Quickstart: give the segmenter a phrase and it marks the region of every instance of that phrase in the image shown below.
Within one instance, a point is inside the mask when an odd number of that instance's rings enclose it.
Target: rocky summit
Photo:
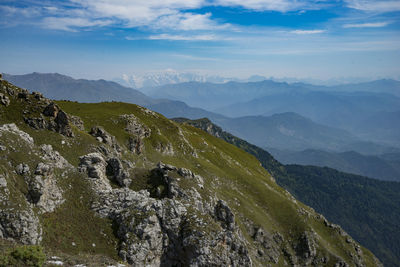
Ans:
[[[19,88],[4,80],[0,80],[0,266],[46,265],[83,266],[322,266],[382,266],[374,255],[356,242],[337,225],[331,224],[324,217],[300,202],[276,184],[274,179],[253,156],[223,141],[189,125],[173,122],[159,114],[137,105],[115,102],[84,104],[66,101],[52,101],[39,94]]]

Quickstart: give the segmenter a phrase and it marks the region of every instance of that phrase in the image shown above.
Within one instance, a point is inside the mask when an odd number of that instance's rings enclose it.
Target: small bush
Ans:
[[[32,246],[22,246],[15,248],[6,254],[7,255],[0,256],[0,267],[11,266],[23,266],[40,267],[44,264],[46,257],[43,251],[42,247],[38,246],[30,245]]]

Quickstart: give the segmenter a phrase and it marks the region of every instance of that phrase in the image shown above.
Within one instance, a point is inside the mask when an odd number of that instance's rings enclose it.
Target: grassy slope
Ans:
[[[224,140],[242,149],[255,156],[261,163],[273,176],[280,185],[288,190],[298,199],[312,207],[332,221],[339,224],[357,240],[373,251],[383,262],[387,266],[396,266],[400,259],[400,249],[398,241],[400,237],[400,228],[398,223],[400,219],[400,183],[381,181],[337,171],[329,168],[295,165],[282,165],[277,161],[266,151],[226,132],[216,125],[212,125],[208,119],[190,120],[179,118],[173,120],[186,123],[205,130],[210,129]]]

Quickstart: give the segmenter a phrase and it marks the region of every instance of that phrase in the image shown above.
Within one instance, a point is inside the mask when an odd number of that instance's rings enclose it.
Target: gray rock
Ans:
[[[42,176],[38,175],[36,175],[28,181],[28,200],[32,203],[36,204],[40,199],[43,193],[44,182]]]
[[[29,175],[30,173],[30,169],[28,165],[23,163],[22,163],[16,166],[16,173],[23,176],[25,175]]]
[[[115,151],[120,152],[121,150],[121,149],[118,144],[115,137],[110,134],[106,131],[105,131],[103,127],[97,126],[95,126],[91,128],[90,133],[93,136],[97,138],[101,137],[100,138],[102,139],[97,139],[103,143],[110,145]]]
[[[86,172],[89,178],[96,178],[98,179],[106,177],[106,163],[103,157],[100,153],[91,153],[86,155],[79,158],[80,159],[79,170],[82,172]]]
[[[43,144],[41,147],[42,153],[43,151],[43,155],[42,157],[43,159],[51,162],[53,167],[56,168],[72,168],[72,165],[63,157],[62,157],[58,151],[53,150],[53,148],[51,145]]]
[[[0,175],[0,188],[6,188],[7,186],[7,182],[6,178],[2,175]]]
[[[45,176],[49,175],[50,171],[51,171],[51,167],[48,165],[44,163],[40,162],[37,166],[35,172],[36,175],[40,175]]]
[[[74,135],[70,126],[68,115],[63,111],[61,109],[57,114],[56,119],[55,117],[54,121],[56,124],[55,131],[68,137],[73,137]]]
[[[77,116],[69,115],[70,123],[78,128],[79,130],[83,131],[85,130],[84,123],[81,118]]]
[[[0,126],[0,136],[1,136],[3,132],[8,132],[17,135],[23,140],[29,144],[33,144],[34,142],[33,138],[28,134],[27,133],[22,131],[17,127],[15,123],[10,123],[12,124],[5,124]]]
[[[12,209],[4,209],[0,210],[0,235],[4,238],[12,238],[24,244],[39,244],[42,239],[42,229],[38,218],[31,209],[21,210]]]
[[[123,166],[121,162],[118,158],[114,157],[108,160],[107,159],[107,164],[106,168],[107,176],[111,176],[111,178],[115,180],[120,186],[124,186],[128,187],[131,182],[131,178],[130,180],[129,175],[125,170],[124,172]]]
[[[215,211],[214,211],[216,219],[221,222],[221,226],[229,230],[233,230],[235,225],[234,219],[234,215],[229,207],[226,203],[225,201],[221,200],[220,199],[215,207]]]
[[[0,94],[0,103],[6,106],[6,107],[10,104],[10,100],[9,97],[8,97],[5,95],[1,93]]]
[[[300,237],[295,247],[296,253],[297,255],[300,259],[302,261],[307,265],[308,265],[313,261],[317,254],[316,248],[317,246],[315,239],[315,233],[311,232],[304,232]]]
[[[143,152],[144,148],[144,144],[143,139],[149,137],[151,134],[151,130],[147,127],[140,123],[138,118],[135,115],[131,114],[125,114],[120,116],[120,118],[124,120],[126,124],[125,131],[129,133],[131,135],[128,140],[128,149],[132,152],[136,154],[140,154]]]
[[[43,115],[50,117],[56,118],[57,115],[60,110],[60,108],[54,103],[50,103],[48,106],[47,105],[43,111]]]

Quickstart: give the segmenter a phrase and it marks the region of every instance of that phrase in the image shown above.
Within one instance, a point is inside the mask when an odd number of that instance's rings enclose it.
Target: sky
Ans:
[[[252,75],[302,78],[327,79],[346,77],[400,79],[400,0],[274,0],[74,0],[49,1],[45,0],[0,0],[0,72],[15,74],[35,72],[57,72],[77,78],[112,79],[127,74],[142,74],[172,69],[178,71],[243,78]]]

